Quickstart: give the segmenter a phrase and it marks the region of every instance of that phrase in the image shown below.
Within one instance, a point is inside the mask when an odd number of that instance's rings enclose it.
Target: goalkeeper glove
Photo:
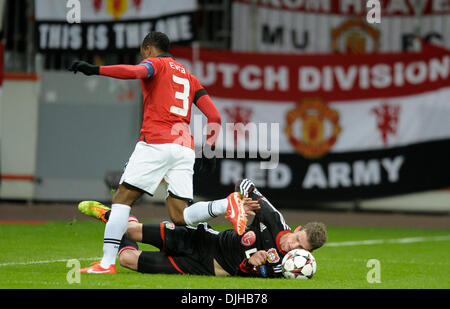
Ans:
[[[88,76],[95,75],[99,75],[100,73],[100,67],[95,65],[90,64],[84,61],[74,61],[68,69],[69,71],[74,72],[75,75],[78,71],[83,73]]]

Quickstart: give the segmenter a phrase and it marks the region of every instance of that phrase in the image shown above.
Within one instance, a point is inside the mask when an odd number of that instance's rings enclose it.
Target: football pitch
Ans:
[[[230,277],[215,277],[184,275],[156,275],[136,273],[118,266],[118,275],[95,275],[83,274],[77,279],[73,272],[78,261],[83,268],[101,257],[104,225],[94,221],[74,221],[70,222],[54,222],[36,225],[16,224],[0,224],[0,289],[183,289],[422,289],[450,289],[450,229],[422,229],[327,226],[329,240],[327,245],[313,253],[317,262],[317,274],[310,280],[273,279]],[[157,250],[153,246],[140,245],[141,250]],[[219,230],[229,228],[229,226],[213,226]]]

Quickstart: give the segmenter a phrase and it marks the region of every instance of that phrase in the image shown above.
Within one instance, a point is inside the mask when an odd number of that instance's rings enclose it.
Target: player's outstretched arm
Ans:
[[[88,76],[95,75],[101,75],[119,79],[141,79],[149,77],[149,72],[148,68],[142,65],[121,65],[101,66],[93,65],[88,63],[84,61],[74,61],[68,69],[70,71],[74,73],[80,72]]]
[[[109,66],[101,66],[99,71],[100,75],[106,76],[119,79],[143,79],[149,77],[149,71],[145,66],[141,65],[111,65]]]

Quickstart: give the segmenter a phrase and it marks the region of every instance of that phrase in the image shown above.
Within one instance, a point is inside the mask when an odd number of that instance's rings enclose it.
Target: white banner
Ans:
[[[349,52],[358,53],[405,51],[416,49],[414,39],[417,34],[428,42],[450,48],[450,5],[448,1],[434,0],[413,1],[409,0],[396,0],[382,1],[381,19],[380,23],[369,24],[366,20],[367,11],[365,0],[305,0],[297,1],[279,0],[275,1],[263,0],[258,1],[240,0],[234,0],[232,7],[232,49],[238,51],[246,51],[284,53],[308,53]]]
[[[39,21],[43,20],[48,21],[65,21],[70,8],[79,3],[81,15],[81,22],[102,22],[122,20],[127,20],[150,19],[162,16],[195,11],[197,8],[197,1],[195,0],[98,0],[65,0],[36,0],[36,20]]]
[[[346,152],[378,150],[443,139],[450,139],[450,86],[437,91],[403,97],[342,102],[328,102],[309,100],[305,100],[299,103],[293,102],[274,102],[217,98],[212,98],[222,116],[223,128],[219,137],[218,148],[243,147],[249,151],[257,151],[258,144],[253,142],[258,141],[258,134],[267,129],[267,139],[278,146],[280,153],[293,153],[298,152],[307,156],[322,153],[342,153]],[[244,125],[237,130],[238,137],[234,136],[235,127],[227,127],[227,123],[232,124],[237,122]],[[198,128],[192,127],[195,139],[200,146],[201,140]],[[271,129],[276,124],[279,128],[279,134],[271,135]],[[336,139],[332,145],[326,142]],[[200,113],[197,109],[194,117]],[[203,126],[207,121],[203,119]],[[288,119],[292,115],[293,119]]]

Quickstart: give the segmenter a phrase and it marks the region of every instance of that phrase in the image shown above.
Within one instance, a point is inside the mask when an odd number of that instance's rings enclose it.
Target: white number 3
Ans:
[[[176,83],[184,86],[183,92],[175,92],[175,98],[183,101],[183,108],[182,108],[175,106],[171,106],[170,108],[170,112],[184,117],[187,116],[189,107],[189,99],[190,87],[189,80],[184,78],[181,78],[175,75],[173,75],[173,81]]]

